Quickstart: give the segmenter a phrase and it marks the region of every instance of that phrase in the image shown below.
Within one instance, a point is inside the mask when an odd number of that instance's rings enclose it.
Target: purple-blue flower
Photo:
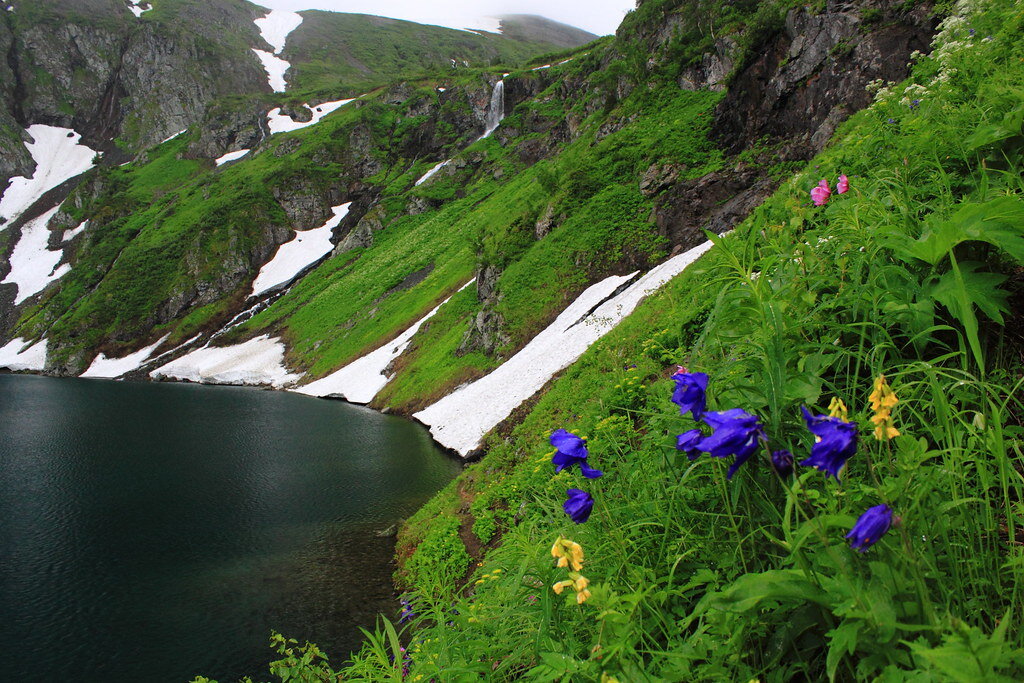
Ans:
[[[582,474],[587,478],[597,478],[602,476],[604,472],[590,467],[588,463],[588,453],[585,440],[563,429],[558,429],[553,432],[550,438],[550,443],[558,450],[552,458],[552,462],[556,467],[556,474],[579,463]]]
[[[571,488],[567,490],[567,499],[563,505],[563,508],[566,513],[575,523],[580,524],[587,521],[591,513],[594,504],[594,500],[589,493],[579,489]]]
[[[804,418],[808,428],[817,438],[811,450],[810,457],[800,463],[803,466],[811,466],[839,480],[839,474],[848,459],[855,453],[857,445],[857,425],[838,418],[825,415],[812,416],[806,407],[802,407]]]
[[[784,449],[772,452],[771,457],[772,465],[781,477],[789,476],[793,470],[794,457],[790,451]]]
[[[676,449],[686,454],[690,461],[696,460],[699,456],[700,450],[699,446],[702,439],[703,435],[700,429],[693,429],[677,436],[677,440]]]
[[[760,441],[765,440],[766,436],[758,417],[738,408],[720,412],[705,412],[702,417],[703,421],[714,429],[713,434],[702,439],[698,449],[716,457],[735,456],[734,463],[728,468],[727,479],[731,478],[738,469],[758,448]]]
[[[709,379],[706,373],[690,373],[681,367],[671,378],[676,384],[671,400],[679,406],[681,416],[690,410],[695,420],[700,418],[706,407],[706,391]]]
[[[885,504],[881,504],[870,508],[862,514],[846,537],[851,539],[851,547],[864,552],[881,538],[891,527],[893,514],[892,508]]]
[[[406,623],[416,616],[410,600],[403,596],[400,600],[402,607],[398,624]]]

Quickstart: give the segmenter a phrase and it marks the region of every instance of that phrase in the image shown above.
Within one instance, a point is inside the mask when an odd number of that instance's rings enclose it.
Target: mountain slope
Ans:
[[[434,72],[465,67],[520,63],[537,54],[575,47],[597,39],[591,34],[538,17],[519,17],[502,22],[502,35],[449,29],[375,16],[305,10],[303,23],[290,35],[283,55],[293,66],[289,74],[289,82],[294,90],[313,93],[338,92],[357,94],[392,81],[397,77],[410,78]]]

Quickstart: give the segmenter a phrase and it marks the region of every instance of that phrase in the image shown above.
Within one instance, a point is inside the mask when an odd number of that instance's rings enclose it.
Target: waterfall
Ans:
[[[485,138],[495,131],[504,117],[504,80],[498,80],[494,87],[488,109],[486,121],[486,129],[482,137]]]

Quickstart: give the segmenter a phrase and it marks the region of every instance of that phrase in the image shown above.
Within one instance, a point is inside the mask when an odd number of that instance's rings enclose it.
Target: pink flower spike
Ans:
[[[847,175],[840,175],[837,184],[837,194],[843,194],[849,190],[849,183]]]
[[[831,194],[831,190],[826,180],[822,179],[817,187],[811,190],[810,194],[815,206],[821,206],[827,203]]]

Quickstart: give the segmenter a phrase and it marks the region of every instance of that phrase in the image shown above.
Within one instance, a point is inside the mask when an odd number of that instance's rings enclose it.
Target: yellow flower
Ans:
[[[842,400],[834,396],[829,405],[829,415],[834,418],[838,418],[844,421],[848,422],[848,409]]]
[[[885,375],[881,375],[875,380],[874,389],[869,397],[871,408],[875,415],[871,417],[871,421],[875,426],[874,437],[879,440],[889,440],[901,434],[894,426],[894,422],[891,416],[891,410],[898,403],[898,399],[886,380]]]
[[[553,584],[552,588],[555,593],[560,595],[564,589],[573,586],[573,581],[569,580],[564,580]]]
[[[552,547],[551,552],[552,556],[558,559],[557,567],[563,568],[570,565],[574,571],[581,571],[584,557],[583,548],[578,544],[559,535]]]
[[[591,597],[591,592],[588,590],[584,590],[577,593],[577,604],[583,604],[587,599]]]

